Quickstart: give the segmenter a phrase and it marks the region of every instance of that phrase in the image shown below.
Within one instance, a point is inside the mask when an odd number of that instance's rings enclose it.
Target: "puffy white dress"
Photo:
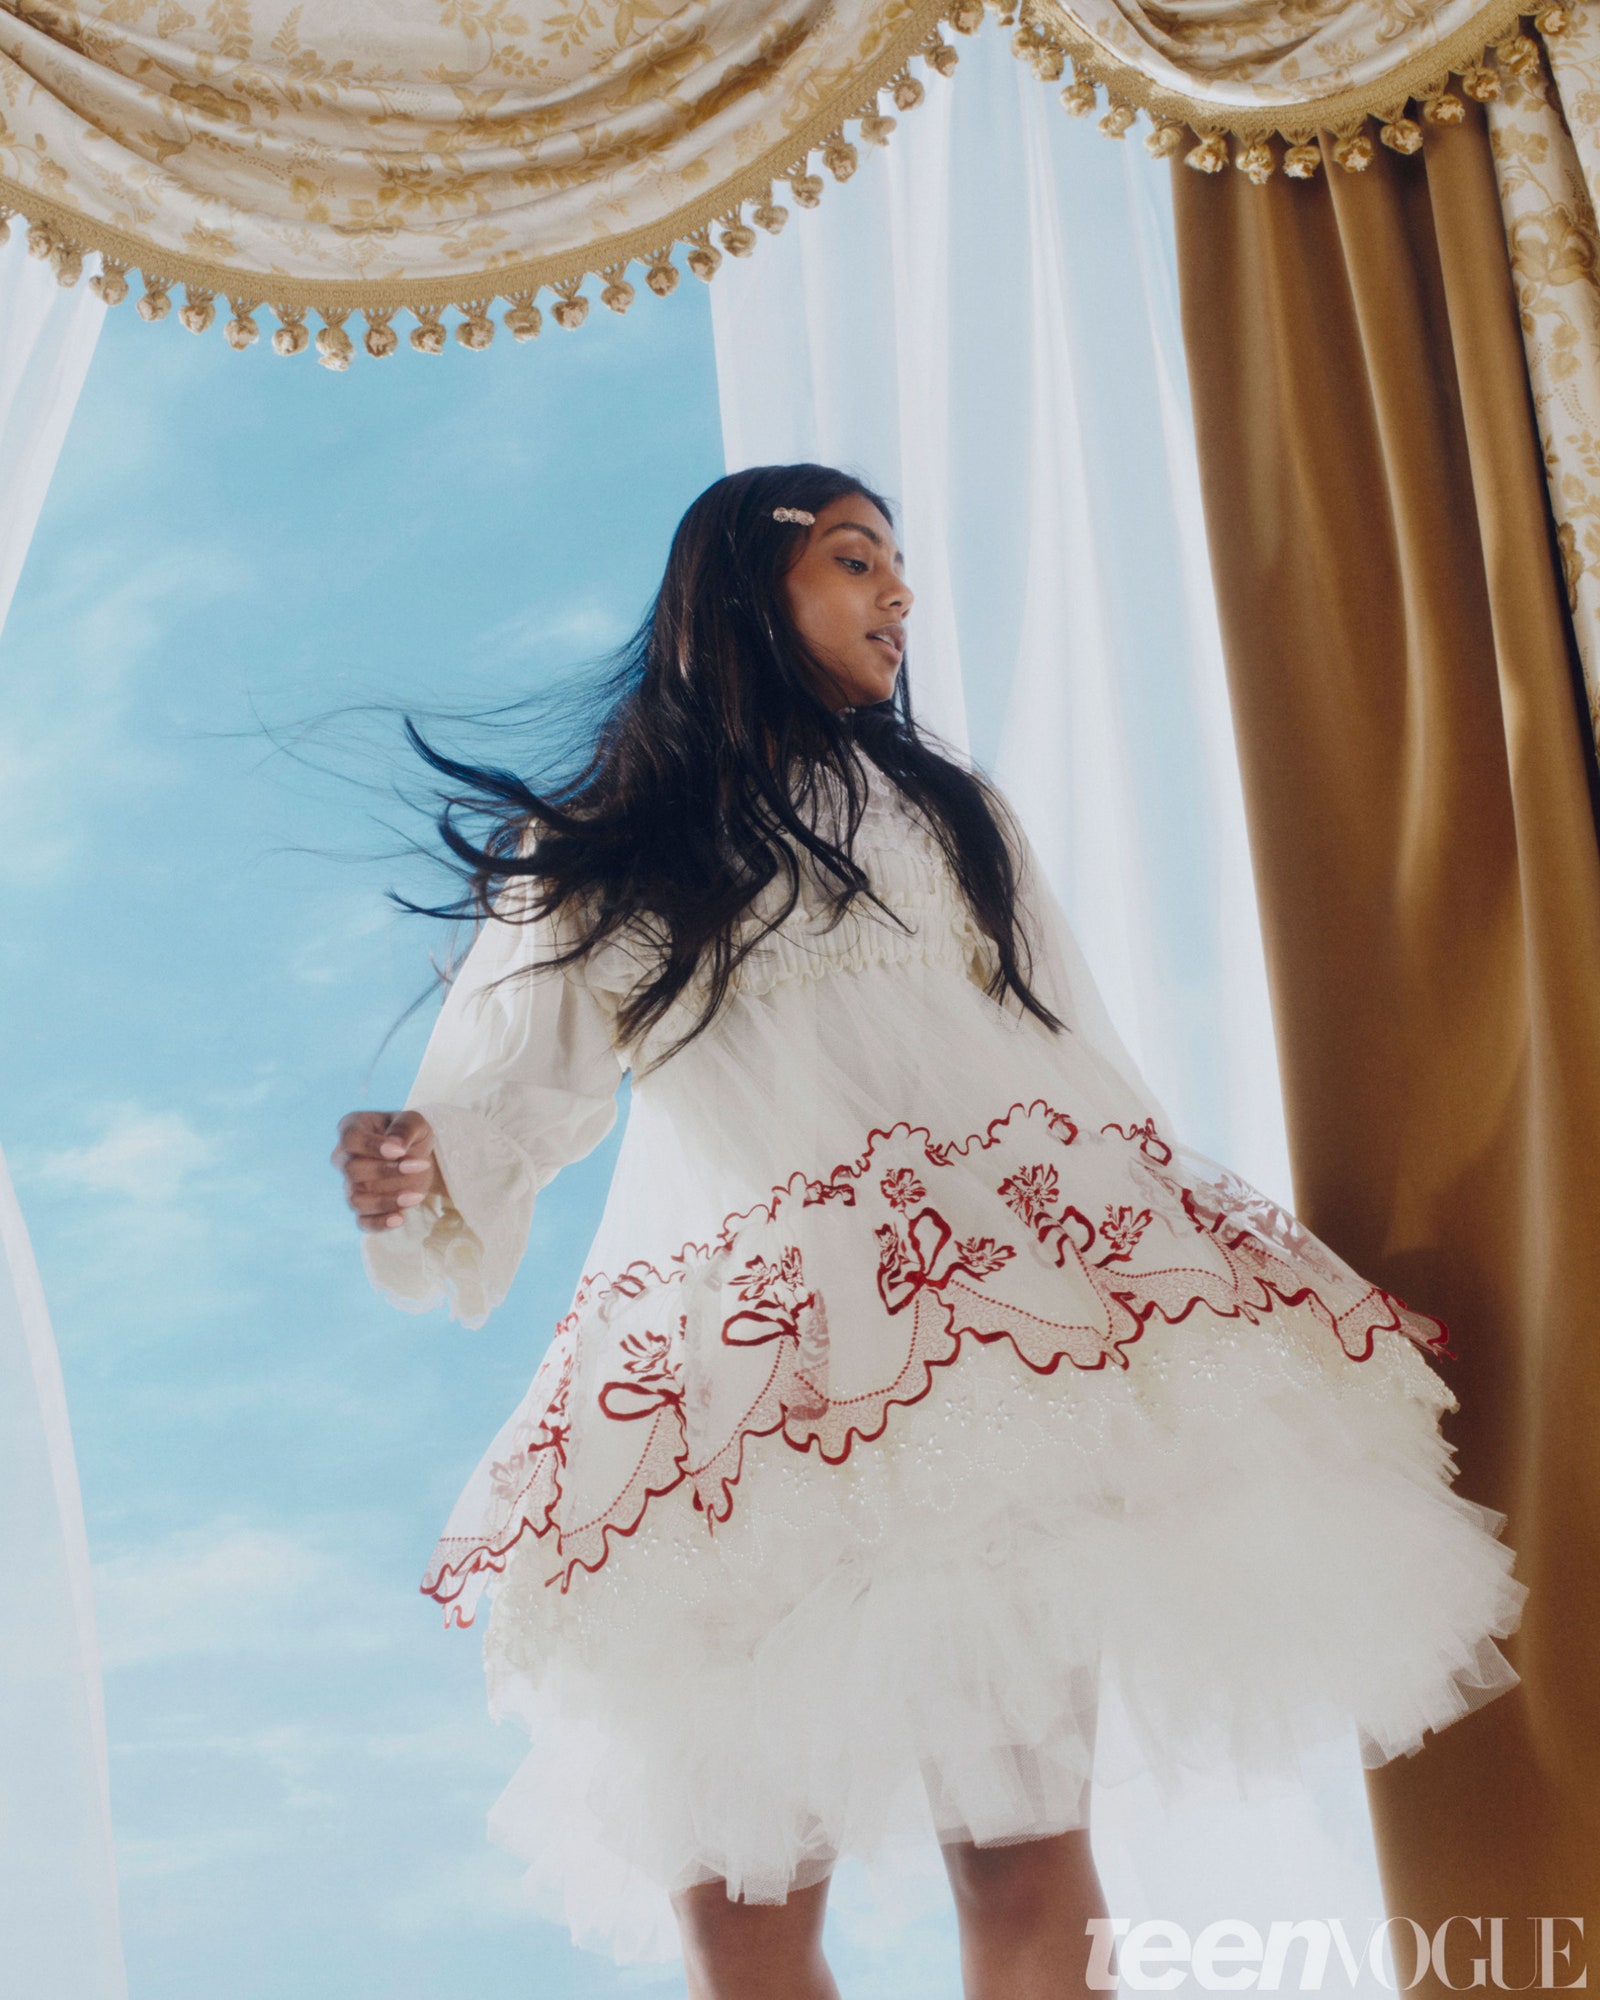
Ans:
[[[877,774],[855,851],[894,920],[862,903],[829,928],[815,893],[754,954],[709,1030],[661,1062],[692,1002],[630,1050],[616,1046],[616,1011],[641,962],[622,944],[555,970],[544,924],[490,920],[450,988],[408,1102],[432,1120],[448,1190],[363,1244],[371,1278],[400,1304],[481,1323],[511,1283],[539,1189],[611,1128],[622,1071],[633,1068],[630,1117],[588,1271],[531,1384],[461,1495],[422,1584],[463,1625],[490,1586],[486,1655],[492,1706],[526,1720],[534,1747],[491,1824],[529,1863],[529,1885],[579,1942],[628,1958],[672,1949],[668,1890],[720,1876],[748,1899],[771,1901],[899,1838],[1017,1840],[1086,1825],[1102,1696],[1114,1701],[1125,1763],[1175,1792],[1197,1771],[1269,1779],[1353,1724],[1367,1765],[1390,1759],[1518,1680],[1494,1641],[1516,1629],[1524,1596],[1498,1514],[1459,1497],[1439,1420],[1457,1401],[1428,1356],[1451,1358],[1444,1327],[1363,1279],[1265,1195],[1181,1144],[1113,1032],[1068,926],[1022,842],[1024,916],[1038,992],[1069,1027],[1059,1034],[984,993],[991,954],[926,830]]]

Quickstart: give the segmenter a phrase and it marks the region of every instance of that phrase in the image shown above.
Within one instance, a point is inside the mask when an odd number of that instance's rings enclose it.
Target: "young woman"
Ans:
[[[1517,1680],[1494,1640],[1516,1629],[1523,1595],[1495,1514],[1460,1498],[1438,1420],[1457,1403],[1427,1357],[1450,1356],[1444,1326],[1363,1279],[1268,1198],[1181,1144],[1117,1038],[1023,835],[994,788],[917,732],[903,671],[910,592],[886,503],[840,472],[801,464],[726,477],[690,507],[585,769],[555,789],[423,752],[459,789],[440,822],[483,923],[450,988],[405,1111],[347,1116],[337,1148],[374,1281],[401,1304],[481,1323],[510,1285],[540,1187],[608,1132],[622,1072],[632,1070],[630,1120],[586,1276],[532,1383],[459,1501],[423,1583],[463,1624],[488,1583],[491,1702],[529,1724],[534,1748],[495,1823],[580,1942],[648,1953],[654,1912],[676,1911],[692,1996],[812,2000],[835,1992],[819,1943],[835,1861],[905,1837],[940,1840],[957,1900],[968,1995],[1019,2000],[1084,1992],[1091,1916],[1106,1914],[1087,1839],[1099,1701],[1113,1700],[1139,1767],[1174,1789],[1191,1770],[1292,1775],[1301,1750],[1355,1726],[1368,1765],[1396,1756]],[[481,841],[462,831],[463,808],[489,816]]]

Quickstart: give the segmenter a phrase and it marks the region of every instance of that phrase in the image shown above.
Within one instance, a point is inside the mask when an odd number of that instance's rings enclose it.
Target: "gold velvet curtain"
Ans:
[[[1591,1940],[1600,1926],[1600,1132],[1600,867],[1593,754],[1540,454],[1493,162],[1480,108],[1410,159],[1380,154],[1366,173],[1252,187],[1239,175],[1175,174],[1183,310],[1211,541],[1279,1041],[1299,1214],[1357,1267],[1450,1323],[1461,1361],[1445,1368],[1462,1408],[1450,1422],[1466,1496],[1502,1510],[1531,1599],[1509,1653],[1523,1684],[1368,1779],[1388,1909],[1429,1929],[1458,1912],[1485,1919],[1482,1943],[1454,1927],[1448,1969],[1459,1986],[1503,1916],[1508,1984],[1538,1979],[1527,1918],[1584,1916]],[[1564,1984],[1582,1969],[1582,1942],[1554,1974]]]

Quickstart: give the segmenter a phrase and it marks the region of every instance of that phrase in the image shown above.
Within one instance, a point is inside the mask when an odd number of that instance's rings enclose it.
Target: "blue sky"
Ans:
[[[519,347],[328,371],[111,313],[0,646],[0,726],[13,768],[0,805],[0,951],[16,1010],[0,1049],[0,1118],[60,1339],[97,1577],[127,1951],[135,2000],[434,1999],[492,1990],[558,1996],[682,1990],[676,1973],[628,1974],[571,1947],[517,1904],[515,1863],[487,1844],[483,1816],[527,1746],[485,1718],[477,1635],[446,1634],[416,1581],[459,1485],[524,1385],[578,1277],[616,1139],[546,1193],[513,1298],[481,1333],[398,1313],[369,1291],[328,1154],[342,1110],[400,1100],[432,1011],[424,1008],[379,1055],[386,1031],[426,983],[434,928],[388,910],[383,845],[374,796],[275,758],[259,728],[362,699],[468,702],[508,699],[622,636],[645,605],[676,516],[723,467],[706,295],[688,284],[674,298]],[[861,1960],[856,1990],[939,1992],[910,1941]],[[383,754],[346,766],[382,782]]]

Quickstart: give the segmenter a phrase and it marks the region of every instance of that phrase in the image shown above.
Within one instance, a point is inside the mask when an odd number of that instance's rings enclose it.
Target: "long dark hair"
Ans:
[[[563,948],[552,962],[570,964],[627,927],[643,925],[655,960],[622,1004],[618,1028],[629,1043],[648,1032],[701,972],[706,984],[697,1017],[669,1054],[703,1031],[724,1002],[741,960],[796,907],[806,856],[839,918],[856,900],[877,901],[851,847],[867,801],[863,756],[898,787],[936,838],[977,924],[994,944],[993,997],[1011,996],[1051,1029],[1062,1025],[1029,987],[1027,947],[1018,932],[1016,868],[999,820],[1002,809],[979,777],[939,751],[914,723],[905,668],[889,701],[835,713],[817,692],[823,670],[798,633],[779,584],[804,542],[798,527],[774,519],[774,507],[819,511],[842,496],[859,495],[893,521],[889,505],[854,477],[816,464],[752,468],[720,479],[694,500],[677,527],[657,597],[634,636],[615,657],[599,723],[574,770],[541,792],[516,772],[452,759],[427,741],[408,716],[405,730],[418,753],[456,788],[442,802],[436,825],[464,887],[456,903],[431,907],[395,900],[438,917],[485,917],[503,884],[526,877],[530,891],[517,903],[528,918],[559,918]],[[777,880],[783,885],[773,913],[743,924],[753,900]],[[479,839],[464,831],[463,819],[487,824]],[[815,809],[831,793],[832,815]]]

